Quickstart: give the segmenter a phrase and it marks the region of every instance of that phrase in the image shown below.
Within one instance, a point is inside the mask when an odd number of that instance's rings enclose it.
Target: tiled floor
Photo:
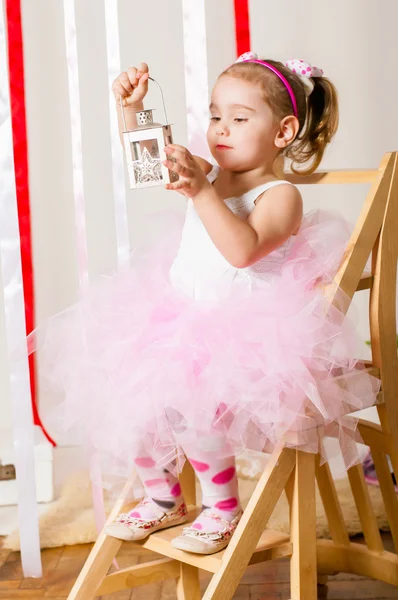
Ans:
[[[65,600],[90,551],[92,544],[45,549],[42,553],[44,576],[41,580],[23,578],[19,554],[0,549],[0,599]],[[288,600],[290,596],[289,591],[289,561],[284,559],[268,563],[258,564],[248,568],[234,596],[235,600]],[[341,574],[330,578],[327,597],[331,600],[384,600],[398,599],[398,588],[379,582],[351,575]],[[133,590],[128,590],[101,597],[105,600],[176,600],[175,582],[170,580],[160,584],[152,584]],[[118,563],[121,568],[159,557],[125,542],[118,556]],[[382,534],[386,549],[394,550],[390,534]],[[209,575],[204,572],[201,580],[204,591],[209,580]],[[325,589],[322,585],[319,589],[319,597],[325,597]]]

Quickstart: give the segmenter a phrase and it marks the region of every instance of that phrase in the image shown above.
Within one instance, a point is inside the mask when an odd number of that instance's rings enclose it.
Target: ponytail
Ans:
[[[299,133],[293,143],[284,150],[283,155],[292,160],[291,169],[293,173],[300,175],[309,175],[315,171],[321,163],[326,147],[332,140],[337,130],[339,121],[338,98],[336,88],[330,80],[324,77],[318,77],[311,79],[314,83],[314,89],[307,99],[307,113],[305,123],[301,134]],[[310,165],[304,170],[297,170],[295,165],[307,163],[312,160]]]

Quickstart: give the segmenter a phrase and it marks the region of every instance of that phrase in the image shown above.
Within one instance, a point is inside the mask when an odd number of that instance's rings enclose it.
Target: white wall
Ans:
[[[385,151],[398,149],[398,121],[395,117],[398,83],[396,76],[398,3],[394,0],[335,0],[333,4],[324,0],[277,1],[251,0],[250,7],[253,50],[265,57],[283,60],[295,57],[305,59],[323,68],[339,89],[341,113],[340,129],[324,160],[322,168],[376,168]],[[77,298],[78,274],[72,174],[71,138],[62,0],[22,0],[23,15],[28,133],[37,323],[63,309]],[[116,266],[116,242],[112,186],[105,38],[104,4],[99,0],[76,0],[76,10],[83,148],[88,258],[91,275],[107,272]],[[162,84],[176,143],[186,144],[182,14],[180,2],[118,0],[121,64],[124,69],[141,61],[149,62],[152,74]],[[209,83],[214,83],[218,73],[235,59],[233,0],[207,0]],[[146,235],[141,226],[144,215],[169,206],[184,210],[185,202],[182,197],[159,188],[127,192],[128,214],[132,243]],[[367,185],[355,186],[321,186],[313,189],[303,188],[306,210],[316,206],[337,207],[352,223],[358,215],[367,191]],[[0,344],[0,410],[5,422],[9,419],[5,366],[3,361],[4,349]],[[362,292],[357,304],[359,325],[363,337],[367,336],[366,292]],[[157,90],[152,87],[147,104],[162,110]]]

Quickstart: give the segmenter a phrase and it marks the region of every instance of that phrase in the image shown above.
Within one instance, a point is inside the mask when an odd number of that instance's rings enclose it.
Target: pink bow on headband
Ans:
[[[323,70],[315,66],[313,66],[301,59],[291,59],[287,61],[286,60],[285,64],[291,71],[299,75],[307,77],[323,77]]]

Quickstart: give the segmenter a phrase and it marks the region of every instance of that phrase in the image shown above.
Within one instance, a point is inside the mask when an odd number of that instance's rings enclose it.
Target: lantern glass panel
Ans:
[[[158,142],[157,139],[148,139],[150,140],[135,141],[131,142],[131,147],[135,180],[139,186],[151,185],[155,182],[161,183],[163,179],[162,174],[161,161]]]

